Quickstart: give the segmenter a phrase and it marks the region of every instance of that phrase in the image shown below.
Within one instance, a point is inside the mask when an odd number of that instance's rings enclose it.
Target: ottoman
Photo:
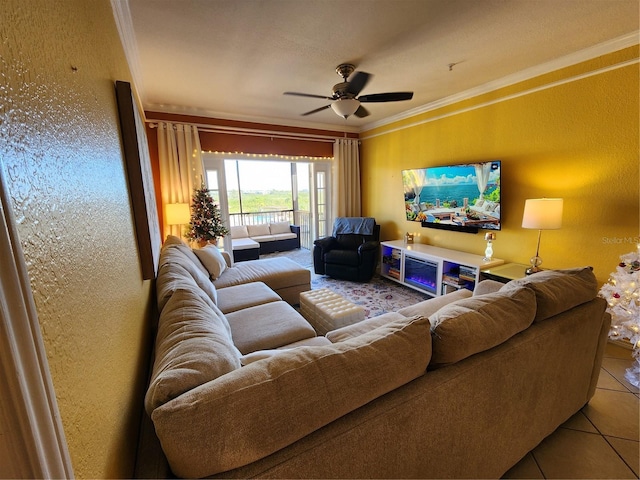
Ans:
[[[365,315],[363,308],[345,299],[340,295],[328,289],[324,289],[312,290],[300,293],[300,312],[311,324],[319,335],[323,335],[332,330],[364,320]]]

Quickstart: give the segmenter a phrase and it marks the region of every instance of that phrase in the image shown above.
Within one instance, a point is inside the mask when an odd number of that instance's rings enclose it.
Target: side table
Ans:
[[[526,277],[525,270],[531,266],[529,265],[514,263],[507,263],[485,270],[480,271],[480,275],[484,278],[494,280],[499,282],[506,283],[512,280],[518,279]]]

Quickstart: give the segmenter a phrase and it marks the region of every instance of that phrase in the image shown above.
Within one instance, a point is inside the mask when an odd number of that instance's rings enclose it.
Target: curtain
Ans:
[[[476,176],[476,180],[478,188],[480,194],[480,198],[483,198],[484,191],[485,191],[488,183],[491,170],[491,163],[486,163],[482,164],[476,164],[474,165]]]
[[[334,158],[333,193],[334,217],[342,217],[361,216],[361,198],[360,175],[359,154],[358,139],[337,139],[334,145]]]
[[[160,122],[158,126],[158,146],[160,169],[160,178],[162,202],[162,210],[165,211],[165,205],[176,203],[190,203],[195,188],[199,188],[204,181],[201,148],[197,127],[193,126]],[[168,225],[163,214],[163,231],[165,236],[169,234],[182,237],[186,225]]]

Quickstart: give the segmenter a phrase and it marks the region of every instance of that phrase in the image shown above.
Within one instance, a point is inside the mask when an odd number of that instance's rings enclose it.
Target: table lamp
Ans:
[[[522,224],[522,228],[533,229],[538,229],[538,236],[536,252],[535,256],[530,259],[531,266],[524,271],[527,275],[541,271],[539,267],[543,262],[539,255],[539,250],[541,234],[541,230],[556,229],[561,228],[562,220],[563,202],[563,198],[542,198],[540,199],[526,199]]]
[[[190,205],[187,203],[176,203],[172,204],[165,204],[164,207],[165,219],[168,226],[176,225],[180,226],[181,225],[188,224],[190,220]]]

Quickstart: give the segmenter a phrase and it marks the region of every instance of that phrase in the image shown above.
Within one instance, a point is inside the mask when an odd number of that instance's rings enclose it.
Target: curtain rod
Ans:
[[[305,140],[332,143],[339,139],[348,138],[345,131],[345,137],[311,134],[288,132],[283,132],[268,130],[220,126],[214,126],[207,124],[202,124],[183,122],[172,122],[166,121],[168,123],[193,126],[197,127],[199,131],[210,133],[217,133],[241,135],[261,137],[297,140]],[[157,128],[159,123],[164,121],[151,119],[146,121],[151,128]]]

